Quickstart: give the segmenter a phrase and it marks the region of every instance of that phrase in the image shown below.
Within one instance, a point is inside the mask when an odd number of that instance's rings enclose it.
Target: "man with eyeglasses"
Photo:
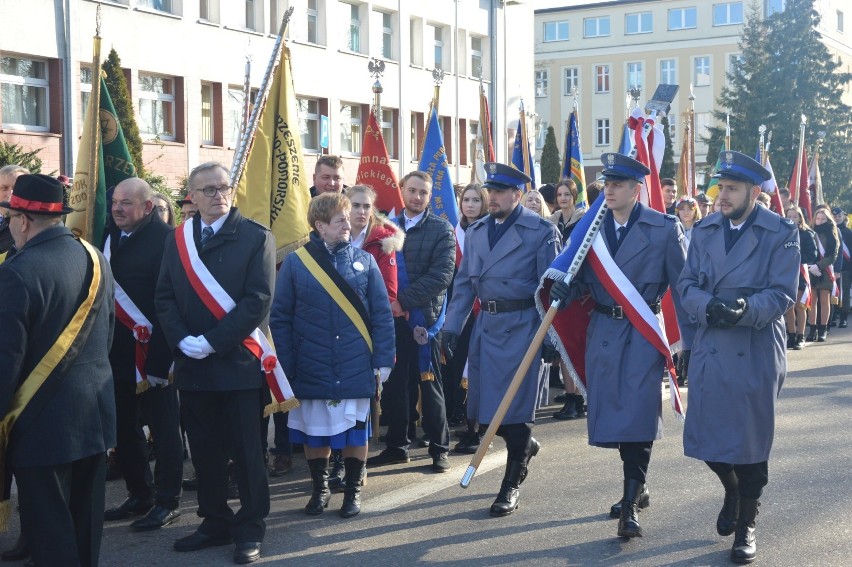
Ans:
[[[180,392],[181,412],[198,480],[198,513],[203,522],[195,532],[174,542],[175,551],[188,552],[235,542],[234,562],[241,565],[259,560],[270,503],[261,439],[264,375],[258,356],[243,343],[257,328],[265,328],[274,287],[275,265],[275,242],[270,230],[244,217],[232,205],[234,194],[226,167],[212,161],[193,168],[188,181],[188,195],[198,207],[198,214],[168,236],[156,294],[157,311],[169,345],[175,354],[175,382]],[[228,475],[227,463],[230,457],[235,463],[241,508],[235,514],[227,504]]]

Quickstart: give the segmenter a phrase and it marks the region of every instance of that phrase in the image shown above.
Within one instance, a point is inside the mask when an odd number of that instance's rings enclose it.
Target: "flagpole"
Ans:
[[[529,142],[527,132],[525,110],[522,97],[520,100],[519,113],[519,127],[521,136],[522,152],[522,161],[524,169],[523,173],[533,177],[529,174],[532,172],[532,164],[530,164],[529,155]],[[525,192],[532,190],[532,185],[531,182],[526,184]]]
[[[690,82],[690,96],[689,94],[690,108],[688,122],[689,133],[688,131],[689,157],[690,190],[690,195],[694,197],[697,193],[696,170],[695,141],[695,102],[696,98],[693,89],[693,84]]]
[[[425,121],[424,132],[420,144],[418,160],[422,160],[423,156],[423,151],[428,134],[429,125],[433,108],[439,120],[438,111],[438,103],[440,95],[440,89],[445,73],[441,68],[437,67],[432,70],[432,75],[434,83],[433,97],[430,103],[428,115]]]
[[[726,119],[725,142],[725,149],[730,151],[731,147],[731,132],[729,118],[729,114],[726,114]]]
[[[815,144],[815,150],[812,162],[815,175],[814,180],[814,200],[816,205],[825,204],[822,188],[821,179],[816,176],[820,176],[819,169],[819,157],[822,145],[826,135],[826,131],[819,131],[817,140]]]
[[[381,127],[381,95],[383,92],[383,88],[380,81],[385,69],[385,64],[383,60],[380,60],[374,57],[368,64],[368,70],[370,74],[375,80],[372,89],[374,96],[372,112]]]
[[[244,94],[243,105],[243,112],[239,135],[241,141],[243,138],[250,118],[252,105],[251,102],[251,87],[250,83],[251,65],[251,57],[250,53],[247,53],[246,58],[244,83],[243,96]]]
[[[101,137],[100,120],[95,119],[97,115],[90,120],[90,134],[92,142],[89,148],[88,162],[89,180],[86,197],[86,235],[91,242],[94,231],[94,223],[96,203],[96,196],[99,179],[99,151]],[[100,34],[101,24],[101,7],[99,4],[96,9],[96,32],[93,39],[92,80],[92,88],[90,108],[91,112],[98,113],[100,108],[101,66],[100,60],[101,56],[101,38]]]
[[[260,115],[266,104],[271,88],[274,71],[280,63],[282,52],[285,47],[284,36],[287,26],[294,10],[292,5],[284,14],[268,65],[260,89],[258,98],[253,106],[249,122],[243,134],[234,156],[230,177],[231,185],[236,186],[242,175],[248,155],[248,151],[256,133]]]
[[[804,147],[805,133],[807,118],[803,113],[801,116],[800,133],[800,137],[797,156],[796,160],[795,179],[792,180],[790,189],[791,193],[791,203],[798,205],[799,200],[798,199],[801,189],[800,184],[802,161],[802,156]],[[795,194],[793,191],[793,187],[795,187]]]

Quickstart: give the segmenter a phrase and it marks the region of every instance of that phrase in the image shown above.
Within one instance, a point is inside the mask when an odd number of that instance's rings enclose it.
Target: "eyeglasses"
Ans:
[[[229,186],[222,186],[218,187],[214,186],[208,186],[194,190],[201,193],[205,196],[211,198],[215,196],[218,191],[223,197],[227,197],[233,192],[233,188]]]

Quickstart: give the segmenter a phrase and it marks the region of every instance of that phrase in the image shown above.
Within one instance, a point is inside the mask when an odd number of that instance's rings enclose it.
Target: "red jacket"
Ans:
[[[403,231],[390,221],[380,217],[382,224],[376,224],[366,237],[362,246],[363,250],[371,254],[375,259],[382,274],[388,292],[389,302],[397,300],[398,283],[397,276],[396,252],[402,250],[405,235]]]

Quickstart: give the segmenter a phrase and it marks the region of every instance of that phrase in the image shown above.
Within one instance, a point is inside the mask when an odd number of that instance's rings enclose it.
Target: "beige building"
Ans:
[[[584,161],[589,172],[600,170],[598,159],[602,153],[618,149],[627,112],[627,91],[633,87],[641,88],[640,105],[644,105],[659,83],[678,84],[680,88],[669,115],[676,163],[679,158],[690,101],[690,84],[692,89],[696,122],[696,156],[698,165],[706,162],[707,146],[700,140],[714,123],[712,111],[726,81],[726,74],[740,53],[738,41],[752,5],[750,1],[694,0],[623,0],[619,1],[566,1],[564,6],[535,10],[535,77],[538,149],[543,146],[545,127],[553,124],[562,149],[568,117],[573,107],[573,92],[576,87]],[[822,16],[821,31],[830,50],[843,59],[845,68],[852,62],[851,32],[844,20],[844,10],[852,14],[852,7],[847,0],[818,0],[816,4]],[[760,0],[759,7],[764,15],[784,9],[784,0]]]
[[[345,156],[345,182],[353,184],[372,95],[368,63],[373,56],[385,61],[382,123],[388,148],[398,174],[416,169],[417,151],[433,91],[432,68],[445,69],[439,108],[453,179],[469,180],[473,138],[479,118],[479,68],[490,100],[498,155],[505,160],[508,140],[516,128],[518,97],[523,96],[532,110],[534,99],[529,67],[533,57],[533,11],[529,1],[507,0],[0,0],[4,30],[0,40],[2,105],[0,109],[0,140],[20,144],[27,149],[40,148],[47,169],[69,174],[73,171],[86,101],[91,88],[91,59],[96,7],[102,11],[103,58],[114,47],[121,58],[143,139],[145,166],[174,184],[194,165],[210,159],[230,164],[238,139],[246,58],[251,60],[250,80],[253,92],[260,86],[283,12],[292,6],[295,10],[287,32],[300,111],[303,143],[309,169],[320,152]],[[328,148],[321,148],[323,116],[328,118]]]

